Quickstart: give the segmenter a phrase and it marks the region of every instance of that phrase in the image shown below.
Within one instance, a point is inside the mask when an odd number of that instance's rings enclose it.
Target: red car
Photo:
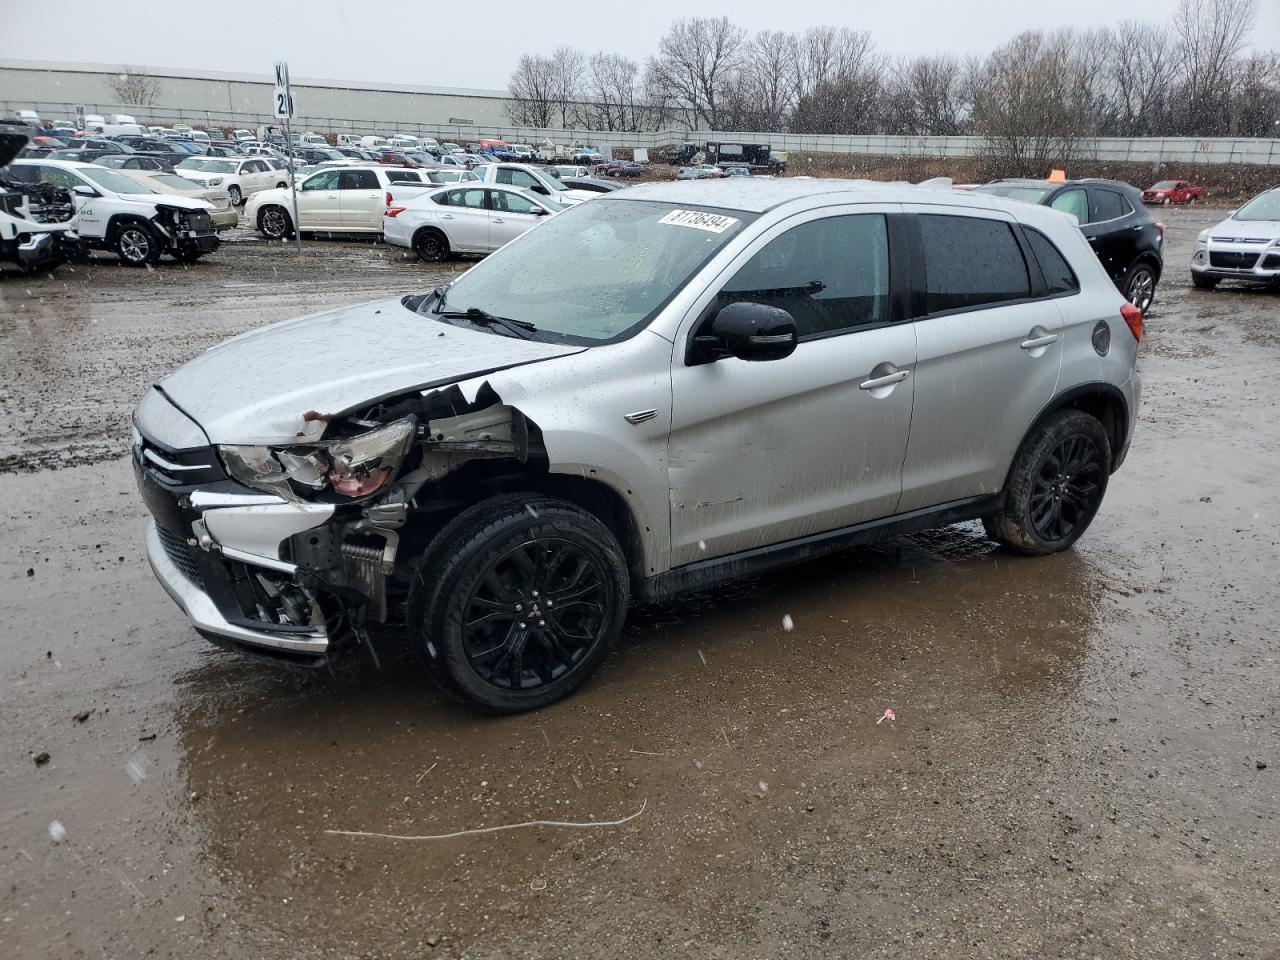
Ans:
[[[394,152],[386,152],[381,155],[378,160],[380,164],[397,166],[407,168],[419,168],[421,164],[402,153]]]
[[[1204,188],[1192,186],[1188,182],[1179,180],[1160,181],[1144,191],[1141,197],[1144,203],[1172,204],[1181,203],[1192,203],[1205,198],[1205,192]]]

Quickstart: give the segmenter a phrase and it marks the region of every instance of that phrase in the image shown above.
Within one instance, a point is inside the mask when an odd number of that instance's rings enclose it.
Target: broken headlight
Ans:
[[[359,435],[321,443],[283,448],[235,445],[219,446],[219,452],[230,476],[247,486],[295,501],[303,500],[298,488],[319,492],[329,489],[341,497],[360,498],[375,494],[395,474],[416,433],[416,423],[406,418]]]

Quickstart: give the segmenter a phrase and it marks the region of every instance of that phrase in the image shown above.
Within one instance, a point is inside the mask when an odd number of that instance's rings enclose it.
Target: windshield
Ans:
[[[973,192],[989,194],[1035,204],[1040,203],[1055,187],[1019,184],[1002,184],[996,183],[975,187]]]
[[[667,202],[601,199],[570,208],[536,227],[528,235],[479,263],[447,288],[444,309],[451,313],[475,309],[535,325],[540,334],[552,334],[574,343],[599,343],[622,339],[651,320],[658,310],[718,251],[756,216],[738,211],[678,208]]]
[[[1162,181],[1157,183],[1149,189],[1156,190],[1170,190],[1176,188],[1176,183],[1172,181]]]
[[[118,173],[106,168],[94,167],[82,167],[77,171],[83,175],[105,189],[118,193],[131,194],[150,194],[155,192],[138,181],[126,175]]]
[[[183,159],[177,166],[180,169],[184,169],[215,173],[234,173],[238,165],[235,161],[199,158]]]
[[[1243,221],[1280,220],[1280,190],[1272,190],[1257,196],[1239,209],[1234,215],[1234,219]]]
[[[570,189],[555,175],[544,168],[541,172],[544,178],[549,182],[552,189],[559,191],[564,191]]]

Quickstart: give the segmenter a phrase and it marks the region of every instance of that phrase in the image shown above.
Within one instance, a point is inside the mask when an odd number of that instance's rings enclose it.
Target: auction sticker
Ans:
[[[676,209],[670,212],[661,218],[658,223],[663,224],[683,226],[702,230],[718,234],[723,232],[739,222],[737,218],[701,211]]]

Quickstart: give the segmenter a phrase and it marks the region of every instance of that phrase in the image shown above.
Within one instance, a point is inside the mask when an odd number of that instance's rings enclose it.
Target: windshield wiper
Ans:
[[[447,319],[465,319],[481,325],[495,326],[501,326],[520,338],[527,339],[533,339],[537,331],[536,326],[528,322],[494,315],[477,307],[471,307],[464,311],[443,311],[437,310],[437,315]]]

